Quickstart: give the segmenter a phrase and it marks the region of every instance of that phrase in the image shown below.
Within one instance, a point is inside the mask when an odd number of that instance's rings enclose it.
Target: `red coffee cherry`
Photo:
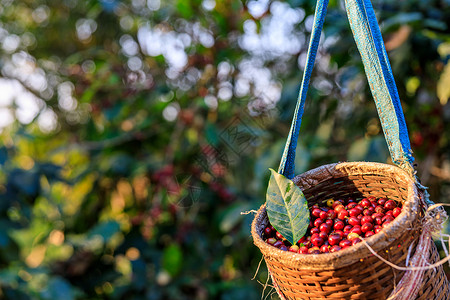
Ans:
[[[328,224],[324,223],[320,225],[319,230],[323,232],[329,233],[331,231],[331,227]]]
[[[323,220],[319,218],[314,221],[314,225],[315,227],[319,227],[323,222]]]
[[[319,236],[314,236],[311,238],[311,242],[314,246],[319,247],[323,244],[324,240]]]
[[[334,229],[337,230],[342,230],[345,226],[344,222],[338,219],[335,223],[334,225]]]
[[[328,241],[330,245],[338,245],[342,238],[340,234],[334,233],[333,233],[329,236]]]
[[[328,218],[331,219],[335,219],[336,217],[336,212],[333,210],[329,210],[327,213]]]
[[[308,254],[308,247],[304,246],[303,246],[299,248],[298,253],[303,254]]]
[[[342,210],[345,210],[345,207],[341,204],[340,204],[336,206],[335,205],[334,210],[337,214],[338,213]]]
[[[326,232],[321,231],[319,234],[319,236],[323,239],[324,239],[325,242],[328,238],[328,233]]]
[[[348,235],[341,230],[337,230],[333,233],[339,234],[341,237],[342,238],[346,237]]]
[[[365,237],[367,238],[375,234],[375,232],[371,231],[369,231],[365,233]]]
[[[343,201],[342,203],[342,200],[337,200],[336,202],[335,200],[332,206],[332,209],[335,209],[338,205],[342,205]]]
[[[347,209],[349,210],[357,206],[357,204],[358,203],[352,202],[347,205]]]
[[[313,227],[312,229],[311,227],[310,233],[311,235],[316,234],[318,234],[320,232],[319,228],[315,227]]]
[[[339,244],[339,246],[342,248],[346,248],[351,246],[352,244],[352,242],[350,240],[346,239],[342,240]]]
[[[367,199],[372,202],[372,201],[376,201],[376,198],[373,196],[368,196]]]
[[[334,225],[334,222],[336,222],[332,219],[328,219],[324,222],[329,226],[330,226],[331,229]]]
[[[378,213],[384,213],[385,211],[383,207],[379,205],[376,207],[375,208],[375,212]]]
[[[349,210],[349,213],[351,217],[355,217],[361,213],[363,211],[360,211],[360,210],[356,208],[353,208]]]
[[[273,231],[270,227],[266,227],[264,230],[264,233],[266,237],[271,237],[273,235]]]
[[[318,218],[319,216],[320,218],[320,214],[322,211],[318,208],[314,208],[311,213],[312,213],[313,216]]]
[[[393,214],[393,210],[389,210],[387,211],[386,211],[385,215],[388,215],[394,218]]]
[[[399,216],[402,210],[400,207],[397,207],[393,209],[393,214],[394,218],[398,216],[398,214]]]
[[[348,225],[346,225],[343,230],[344,233],[349,233],[353,227],[354,226]]]
[[[369,209],[365,209],[363,212],[363,215],[366,216],[371,216],[372,214],[372,213]]]
[[[325,244],[321,246],[320,249],[321,253],[328,253],[330,248],[330,247],[329,245],[325,245]]]
[[[361,219],[361,223],[362,225],[366,223],[372,223],[372,219],[373,220],[370,216],[365,216]]]
[[[384,205],[384,208],[387,210],[392,210],[397,207],[397,206],[396,202],[392,200],[388,200]]]
[[[389,215],[387,215],[383,217],[382,220],[383,223],[387,221],[391,222],[395,219],[391,216]]]
[[[366,223],[361,226],[361,231],[364,233],[366,233],[372,230],[373,228],[373,227],[372,223]]]
[[[358,209],[360,212],[361,214],[363,212],[364,208],[359,204],[354,207],[354,208]]]
[[[348,224],[353,225],[351,226],[359,225],[361,224],[360,220],[356,217],[350,217],[348,220]]]
[[[350,231],[350,233],[357,233],[359,235],[363,234],[362,233],[361,226],[357,225],[355,225]]]
[[[366,198],[365,198],[361,200],[359,204],[364,208],[367,208],[371,206],[371,205],[370,201]]]
[[[387,200],[388,199],[383,198],[380,198],[377,202],[379,205],[384,206]]]
[[[337,245],[333,245],[330,249],[330,253],[333,253],[338,251],[342,249],[341,247]]]
[[[349,212],[348,211],[344,209],[345,210],[341,210],[338,214],[338,218],[342,220],[343,220],[349,216]]]

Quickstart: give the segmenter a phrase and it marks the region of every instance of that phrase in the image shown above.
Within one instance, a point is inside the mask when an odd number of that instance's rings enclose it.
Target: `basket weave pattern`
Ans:
[[[371,254],[365,245],[361,243],[334,253],[306,255],[282,251],[265,243],[261,238],[263,230],[268,223],[267,213],[263,204],[254,220],[252,226],[252,235],[255,243],[263,254],[269,270],[281,293],[287,299],[387,299],[394,287],[400,280],[404,272],[395,270]],[[378,234],[366,239],[367,243],[381,256],[399,266],[405,266],[409,247],[414,242],[412,252],[420,234],[420,221],[423,213],[420,208],[418,193],[413,180],[400,168],[384,164],[356,162],[326,165],[297,176],[293,180],[303,191],[310,207],[316,203],[322,206],[322,201],[331,197],[336,199],[347,197],[361,198],[369,196],[384,197],[400,202],[403,206],[402,212],[391,224]],[[418,299],[447,299],[448,283],[442,267],[426,271],[422,287]],[[430,260],[435,261],[440,258],[434,245],[430,254]]]

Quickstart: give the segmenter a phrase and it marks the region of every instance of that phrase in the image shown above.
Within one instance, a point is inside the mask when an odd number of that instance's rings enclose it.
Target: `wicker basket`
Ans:
[[[261,250],[278,293],[286,299],[386,299],[403,276],[403,272],[395,270],[371,254],[365,245],[361,243],[334,253],[318,254],[300,254],[280,250],[264,242],[262,238],[262,233],[268,221],[264,204],[258,212],[252,224],[252,234],[255,245]],[[297,176],[293,180],[303,191],[310,206],[328,198],[353,197],[358,198],[370,196],[385,197],[402,203],[403,207],[402,213],[387,227],[377,234],[366,239],[367,243],[384,258],[400,266],[405,266],[408,249],[413,242],[414,248],[419,237],[423,212],[414,180],[403,170],[394,166],[378,163],[354,162],[325,165]],[[447,279],[441,267],[425,271],[425,276],[417,299],[448,299],[449,288]],[[438,261],[439,256],[432,240],[429,241],[433,244],[429,253],[431,262]]]

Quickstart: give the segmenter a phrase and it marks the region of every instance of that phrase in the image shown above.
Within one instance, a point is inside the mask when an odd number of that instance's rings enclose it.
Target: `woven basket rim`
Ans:
[[[400,237],[404,230],[412,229],[418,217],[419,209],[419,205],[418,192],[414,180],[410,177],[408,173],[398,167],[382,163],[364,162],[345,162],[325,165],[308,171],[295,177],[292,181],[297,185],[301,180],[303,185],[307,189],[321,182],[322,181],[309,180],[310,177],[314,178],[316,174],[326,172],[330,176],[323,178],[322,182],[332,178],[345,177],[349,175],[365,175],[396,176],[396,179],[405,183],[405,188],[407,191],[407,199],[403,204],[402,213],[392,222],[379,233],[364,240],[377,252],[386,248],[395,240]],[[261,251],[266,259],[276,260],[296,268],[312,270],[331,270],[344,267],[352,264],[363,258],[370,256],[372,254],[363,243],[359,243],[348,248],[332,253],[312,254],[300,254],[281,250],[266,243],[257,232],[257,227],[266,216],[265,204],[263,204],[258,211],[252,223],[251,231],[254,243]]]

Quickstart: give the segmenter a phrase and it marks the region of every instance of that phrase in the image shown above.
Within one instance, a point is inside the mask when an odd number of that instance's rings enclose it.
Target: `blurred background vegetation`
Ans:
[[[240,213],[263,205],[270,167],[277,167],[290,125],[306,55],[315,1],[303,0],[276,1],[224,0],[46,0],[0,0],[0,118],[1,136],[0,159],[0,299],[260,299],[268,275],[264,262],[253,280],[261,255],[250,239],[250,224],[253,216]],[[450,0],[372,0],[380,23],[404,109],[420,178],[429,187],[434,202],[450,202],[450,103]],[[342,1],[331,0],[305,111],[296,163],[297,173],[328,163],[348,160],[389,161],[388,152],[356,47],[352,38]]]

